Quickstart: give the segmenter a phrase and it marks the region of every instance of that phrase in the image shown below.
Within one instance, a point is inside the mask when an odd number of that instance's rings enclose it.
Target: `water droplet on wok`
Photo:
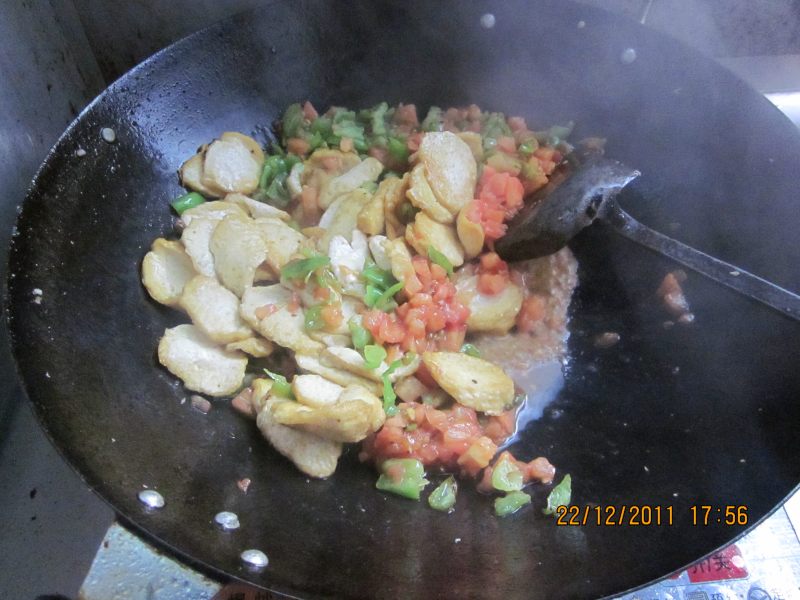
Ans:
[[[162,508],[165,504],[164,497],[156,490],[141,490],[138,495],[139,500],[146,506],[149,508]]]
[[[242,561],[248,566],[258,569],[265,568],[268,564],[268,558],[264,552],[256,549],[249,549],[242,552],[240,556]]]
[[[215,522],[224,530],[232,530],[240,528],[240,523],[236,514],[228,511],[223,511],[216,514],[214,518]]]

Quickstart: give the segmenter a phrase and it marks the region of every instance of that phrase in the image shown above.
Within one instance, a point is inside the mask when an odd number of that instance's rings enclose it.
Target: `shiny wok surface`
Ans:
[[[8,303],[17,362],[28,394],[51,438],[92,487],[144,534],[202,568],[305,597],[595,597],[624,591],[679,568],[738,536],[743,527],[690,525],[690,505],[748,505],[751,524],[765,515],[794,488],[800,475],[798,325],[694,276],[684,286],[698,320],[692,327],[663,329],[664,314],[653,293],[671,264],[593,227],[574,241],[581,281],[572,310],[570,354],[565,387],[541,420],[530,425],[513,451],[522,458],[545,455],[574,481],[574,504],[673,506],[673,526],[558,527],[539,512],[548,490],[534,488],[534,507],[502,521],[493,517],[489,500],[465,489],[452,516],[373,490],[374,474],[349,453],[328,481],[309,481],[263,442],[254,427],[219,402],[207,416],[192,410],[177,380],[155,365],[154,347],[164,328],[182,321],[179,314],[151,303],[139,282],[138,266],[151,240],[172,230],[167,201],[180,192],[174,170],[201,143],[229,128],[270,139],[269,124],[293,101],[309,98],[317,105],[367,106],[382,100],[447,105],[471,103],[528,117],[536,125],[577,120],[576,139],[594,133],[609,138],[608,152],[644,173],[620,198],[622,204],[643,222],[791,289],[799,289],[795,173],[800,160],[798,133],[771,105],[714,63],[654,32],[592,9],[555,2],[348,4],[289,2],[273,4],[205,30],[161,52],[114,84],[74,122],[43,164],[23,208],[11,252]],[[168,500],[165,509],[148,514],[135,497],[143,485],[157,488]],[[237,556],[251,546],[265,550],[271,563],[263,572],[246,571]],[[243,528],[227,535],[212,526],[213,515],[228,509],[239,515]],[[620,332],[623,341],[610,351],[594,348],[592,337],[607,330]],[[486,11],[496,14],[495,28],[483,29],[478,20]],[[619,57],[627,47],[636,48],[637,60],[627,65]],[[116,143],[103,142],[100,128],[115,128]],[[254,481],[245,496],[235,484],[243,476]],[[33,303],[32,289],[42,289],[42,304]]]

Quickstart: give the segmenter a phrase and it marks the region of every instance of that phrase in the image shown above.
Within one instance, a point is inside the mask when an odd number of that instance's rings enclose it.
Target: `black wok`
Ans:
[[[665,316],[653,293],[671,263],[593,227],[572,241],[582,278],[572,308],[570,354],[565,387],[541,418],[526,429],[514,452],[525,459],[544,454],[574,481],[574,504],[672,506],[673,525],[560,527],[540,513],[547,489],[534,490],[534,506],[505,520],[492,517],[489,499],[465,490],[453,516],[373,490],[374,475],[350,453],[328,481],[309,481],[261,440],[255,428],[219,401],[207,416],[180,402],[188,393],[153,360],[157,338],[182,316],[151,303],[139,283],[138,266],[151,240],[172,230],[167,201],[181,192],[174,170],[200,144],[228,128],[270,139],[269,125],[290,102],[310,98],[319,108],[334,104],[368,106],[384,99],[446,106],[471,103],[524,116],[538,126],[575,119],[576,139],[592,133],[608,138],[608,153],[644,173],[619,199],[642,222],[792,290],[800,289],[796,178],[800,157],[800,135],[770,104],[715,63],[648,29],[593,9],[557,2],[274,3],[200,32],[158,54],[120,79],[80,115],[49,154],[25,202],[11,250],[8,298],[10,326],[20,373],[45,429],[88,484],[143,533],[194,565],[276,590],[304,596],[570,598],[614,594],[675,571],[737,537],[745,526],[691,525],[691,505],[746,505],[751,526],[770,512],[800,480],[799,327],[789,319],[694,276],[685,285],[697,322],[664,330]],[[271,563],[262,573],[243,570],[238,553],[251,546],[266,551]],[[143,485],[157,488],[167,500],[166,508],[148,514],[136,498]],[[224,534],[211,524],[216,511],[238,512],[243,528]],[[594,348],[593,336],[608,330],[620,332],[622,342],[610,351]],[[496,27],[484,30],[478,20],[486,11],[496,14]],[[115,128],[116,143],[101,140],[102,127]],[[632,65],[619,60],[628,46],[638,54]],[[235,485],[243,476],[253,480],[246,496]],[[42,303],[34,303],[33,288],[42,289]]]

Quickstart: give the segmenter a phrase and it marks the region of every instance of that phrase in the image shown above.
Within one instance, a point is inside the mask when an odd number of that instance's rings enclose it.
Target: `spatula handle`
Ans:
[[[601,218],[617,231],[629,239],[669,258],[746,296],[759,301],[776,310],[794,319],[800,319],[800,296],[733,265],[713,257],[653,230],[642,224],[625,212],[614,200],[608,203]]]

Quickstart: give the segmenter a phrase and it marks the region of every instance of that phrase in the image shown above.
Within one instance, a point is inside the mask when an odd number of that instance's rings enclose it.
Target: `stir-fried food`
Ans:
[[[453,511],[458,486],[453,476],[473,479],[481,490],[498,493],[497,514],[509,514],[531,500],[521,489],[530,482],[553,483],[555,469],[543,456],[522,460],[500,449],[515,431],[516,415],[531,387],[515,380],[521,356],[536,361],[559,358],[565,349],[567,305],[576,282],[575,261],[567,248],[548,258],[508,265],[491,248],[534,191],[544,186],[572,148],[565,142],[569,126],[533,132],[522,118],[468,108],[441,110],[433,106],[420,123],[414,105],[380,106],[358,112],[335,107],[320,115],[309,102],[288,107],[279,127],[280,142],[266,150],[250,136],[228,131],[204,146],[180,167],[180,179],[188,192],[171,204],[179,216],[179,240],[156,239],[142,264],[142,283],[155,301],[185,312],[190,322],[167,330],[158,345],[158,360],[190,390],[215,397],[234,397],[233,407],[252,416],[267,441],[308,476],[323,478],[333,474],[345,444],[360,444],[359,458],[380,471],[377,488],[417,500],[432,476],[443,480],[427,497],[431,507]]]

